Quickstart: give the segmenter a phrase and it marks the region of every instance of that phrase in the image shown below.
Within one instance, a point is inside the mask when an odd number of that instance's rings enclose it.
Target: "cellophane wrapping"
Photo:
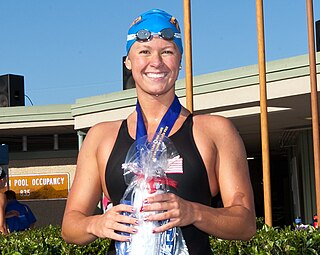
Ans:
[[[126,215],[134,217],[139,221],[139,225],[135,226],[138,230],[136,234],[131,235],[127,233],[121,233],[130,236],[130,241],[124,242],[116,242],[116,255],[189,255],[188,250],[180,228],[176,227],[161,233],[153,233],[153,229],[167,222],[167,221],[147,221],[143,220],[149,215],[159,213],[155,211],[151,212],[143,212],[141,209],[146,198],[158,194],[169,192],[169,186],[175,186],[175,182],[166,177],[166,169],[179,157],[178,153],[170,139],[159,133],[151,142],[148,142],[147,137],[143,137],[137,140],[130,148],[127,154],[125,163],[123,165],[125,180],[128,186],[123,196],[121,203],[132,205],[135,207],[135,213],[125,213]]]

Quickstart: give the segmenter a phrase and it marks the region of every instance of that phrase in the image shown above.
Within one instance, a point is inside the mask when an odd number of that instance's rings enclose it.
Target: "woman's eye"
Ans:
[[[165,50],[167,51],[163,51],[163,54],[168,54],[172,55],[173,53],[173,51],[169,50]]]
[[[150,52],[147,50],[142,50],[138,53],[143,54],[148,54]]]

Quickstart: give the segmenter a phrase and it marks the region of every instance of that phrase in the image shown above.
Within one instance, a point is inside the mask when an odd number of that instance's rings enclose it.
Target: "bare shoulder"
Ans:
[[[194,116],[193,120],[194,122],[194,126],[196,129],[204,131],[204,130],[209,131],[211,131],[220,135],[224,133],[236,132],[237,134],[237,131],[233,123],[228,119],[222,116],[216,115],[212,115],[204,114],[202,115],[198,115]]]
[[[195,139],[202,142],[212,146],[214,148],[219,148],[220,151],[222,148],[226,148],[229,150],[231,148],[238,148],[239,150],[243,150],[243,141],[238,131],[232,121],[222,116],[214,115],[198,115],[194,117],[194,126],[193,130],[195,137]]]
[[[123,120],[117,120],[113,121],[107,121],[98,123],[94,125],[91,129],[96,131],[94,132],[109,130],[107,131],[111,131],[115,129],[119,128],[119,127],[121,124]]]
[[[91,162],[90,168],[94,170],[93,162],[96,162],[96,166],[101,172],[104,167],[105,163],[106,163],[112,149],[122,122],[122,120],[116,120],[118,121],[102,122],[97,124],[91,127],[86,135],[82,145],[80,151],[77,164],[77,169],[81,169],[82,165],[88,168],[87,165]]]
[[[117,131],[120,127],[121,124],[123,120],[115,120],[117,121],[113,121],[103,122],[96,124],[90,128],[87,134],[87,137],[89,137],[92,139],[100,139],[106,137],[112,137],[112,135],[116,135]]]
[[[94,154],[98,153],[101,149],[104,150],[100,153],[106,153],[106,148],[108,148],[113,145],[114,141],[115,141],[120,127],[122,122],[122,120],[116,120],[118,121],[113,121],[103,122],[96,124],[90,128],[85,137],[83,144],[82,144],[80,152],[90,152]]]

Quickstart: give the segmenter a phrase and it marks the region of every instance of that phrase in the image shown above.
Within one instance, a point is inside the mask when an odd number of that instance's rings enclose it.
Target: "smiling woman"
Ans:
[[[180,57],[180,53],[176,45],[171,41],[164,40],[160,38],[155,38],[150,41],[142,43],[137,42],[132,47],[126,60],[126,67],[130,70],[132,70],[132,74],[136,84],[137,96],[144,91],[153,95],[160,95],[173,89],[174,85],[179,73]],[[131,68],[134,64],[135,68]]]
[[[180,28],[176,19],[172,16],[160,10],[153,10],[153,12],[147,12],[137,18],[132,24],[128,32],[126,49],[128,55],[125,62],[127,69],[132,70],[132,74],[136,84],[137,94],[141,93],[143,91],[159,96],[160,94],[165,93],[172,89],[179,75],[179,68],[183,51]],[[132,69],[132,65],[136,65],[134,69]],[[164,28],[163,24],[166,24]]]
[[[113,238],[108,254],[116,254],[114,240],[118,243],[130,242],[139,231],[151,238],[180,228],[187,248],[184,254],[210,255],[209,234],[219,238],[248,240],[253,236],[256,230],[254,204],[244,145],[237,131],[229,120],[219,116],[209,115],[200,115],[194,116],[180,104],[179,99],[175,94],[175,83],[179,73],[183,49],[178,21],[171,15],[159,9],[152,9],[135,19],[128,31],[126,67],[131,69],[136,85],[137,99],[136,110],[123,120],[98,123],[90,129],[83,143],[78,158],[76,173],[68,198],[62,226],[62,236],[68,242],[83,245],[91,242],[97,238]],[[160,192],[161,182],[158,177],[150,180],[145,175],[136,174],[136,178],[144,178],[148,187],[138,206],[132,203],[123,203],[122,198],[128,186],[124,179],[123,166],[130,147],[136,149],[138,161],[144,159],[141,141],[169,148],[157,142],[160,137],[171,142],[178,153],[179,163],[175,164],[174,171],[165,172],[169,183],[177,183],[176,188],[169,188],[167,192]],[[114,205],[102,215],[94,215],[94,210],[102,193]],[[224,207],[215,209],[210,202],[220,193]],[[147,222],[155,223],[151,229],[140,228]],[[124,254],[137,255],[129,252]],[[137,166],[142,167],[138,162]]]

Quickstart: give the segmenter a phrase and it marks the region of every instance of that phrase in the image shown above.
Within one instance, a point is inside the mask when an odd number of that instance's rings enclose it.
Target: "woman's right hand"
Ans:
[[[133,227],[138,225],[138,220],[131,215],[134,214],[135,210],[133,206],[122,204],[120,204],[112,207],[102,215],[97,215],[92,221],[90,225],[89,223],[88,229],[89,233],[101,238],[109,238],[113,239],[117,241],[126,241],[130,240],[130,235],[125,235],[119,233],[121,232],[127,233],[129,234],[133,234],[137,232],[137,228]]]

